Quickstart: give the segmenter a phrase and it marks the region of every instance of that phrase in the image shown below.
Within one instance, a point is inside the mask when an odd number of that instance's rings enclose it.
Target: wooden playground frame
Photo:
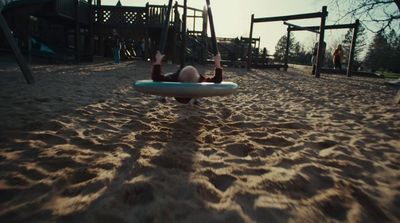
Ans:
[[[326,25],[326,18],[328,15],[327,7],[323,6],[321,12],[302,14],[284,16],[257,18],[256,19],[252,13],[251,20],[250,33],[249,38],[252,39],[254,23],[273,22],[280,21],[284,21],[284,25],[287,25],[287,38],[284,61],[284,65],[281,66],[287,71],[288,65],[288,58],[290,43],[290,35],[292,31],[308,31],[313,32],[319,34],[318,48],[317,53],[317,60],[315,72],[315,77],[319,78],[322,68],[323,60],[323,45],[325,33],[325,30],[336,29],[352,29],[352,40],[349,55],[349,60],[347,69],[346,73],[349,78],[356,71],[353,71],[354,65],[354,58],[357,35],[360,23],[358,19],[354,23],[348,24]],[[286,21],[291,20],[309,19],[312,18],[321,18],[320,26],[310,26],[304,27],[289,23]],[[249,44],[248,57],[247,65],[249,70],[251,68],[252,61],[251,50],[251,44]],[[328,72],[332,72],[332,70],[327,70]]]
[[[355,71],[353,70],[354,64],[354,57],[356,44],[357,34],[359,27],[360,23],[358,19],[353,23],[347,24],[327,25],[325,26],[325,30],[338,29],[352,29],[352,40],[349,55],[349,60],[347,69],[346,74],[349,78]],[[317,31],[321,28],[317,26],[311,26],[303,27],[288,23],[283,23],[288,26],[288,36],[290,36],[290,32],[293,31],[308,31],[316,33],[320,33]],[[328,72],[332,72],[332,70],[328,69],[323,69],[323,70]],[[287,58],[287,55],[284,56]]]
[[[251,15],[251,21],[249,38],[252,39],[253,33],[253,29],[254,23],[274,22],[279,21],[298,20],[305,19],[320,18],[321,22],[319,28],[319,34],[320,32],[319,41],[317,55],[317,62],[315,74],[315,77],[319,78],[320,76],[322,62],[322,58],[323,48],[322,44],[324,40],[325,26],[326,18],[328,14],[326,6],[323,6],[321,12],[309,13],[284,16],[269,17],[257,18],[254,17],[254,14]],[[248,69],[251,69],[252,60],[251,49],[251,44],[249,44],[248,53],[247,63]],[[288,67],[287,55],[289,48],[289,41],[287,41],[286,47],[285,60],[283,67],[286,71]],[[290,32],[288,30],[288,40],[290,35]]]

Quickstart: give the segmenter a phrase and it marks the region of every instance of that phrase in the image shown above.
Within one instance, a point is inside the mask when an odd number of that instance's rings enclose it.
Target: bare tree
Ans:
[[[400,0],[329,0],[331,1],[330,5],[333,5],[336,9],[339,16],[338,23],[345,19],[352,18],[356,18],[360,19],[366,29],[373,32],[380,32],[393,29],[393,28],[398,29],[400,26]]]

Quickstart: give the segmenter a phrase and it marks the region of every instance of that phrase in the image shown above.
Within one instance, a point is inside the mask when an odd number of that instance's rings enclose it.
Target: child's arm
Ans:
[[[162,72],[162,66],[161,68],[162,59],[163,59],[165,55],[162,55],[158,50],[157,53],[155,56],[155,61],[153,65],[152,72],[151,76],[153,81],[160,82],[165,81],[165,77],[161,74]]]
[[[221,57],[220,53],[217,53],[214,58],[215,68],[214,76],[212,77],[208,77],[204,79],[204,82],[211,82],[218,83],[222,82],[223,78],[223,70],[221,66]]]

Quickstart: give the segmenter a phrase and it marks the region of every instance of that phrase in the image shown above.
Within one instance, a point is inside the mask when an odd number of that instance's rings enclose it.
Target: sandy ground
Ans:
[[[109,62],[98,62],[94,64],[68,65],[34,65],[33,70],[38,83],[32,86],[27,85],[15,64],[0,64],[0,222],[229,222],[400,222],[400,106],[392,102],[397,90],[384,85],[384,80],[322,74],[320,80],[300,73],[272,70],[255,70],[225,69],[226,80],[240,84],[240,91],[234,96],[203,99],[201,106],[182,105],[170,99],[166,104],[159,103],[154,97],[136,92],[130,86],[134,80],[148,79],[151,64],[145,62],[125,63],[114,65]],[[165,70],[173,71],[176,67],[169,65]],[[211,67],[200,68],[210,71]]]

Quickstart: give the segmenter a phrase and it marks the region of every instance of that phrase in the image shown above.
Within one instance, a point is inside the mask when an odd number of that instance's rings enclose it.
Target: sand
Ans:
[[[237,82],[241,88],[235,96],[202,99],[201,106],[184,105],[171,100],[164,104],[157,101],[155,97],[135,92],[131,87],[132,81],[149,78],[150,62],[125,62],[116,66],[108,61],[99,61],[93,64],[67,65],[36,65],[32,66],[37,82],[34,86],[26,85],[15,63],[2,63],[0,70],[0,222],[229,222],[400,222],[400,106],[393,101],[397,89],[383,85],[385,80],[322,74],[320,79],[294,71],[225,69],[226,80]],[[165,71],[173,71],[176,66],[168,65]],[[200,67],[209,71],[212,67]]]

